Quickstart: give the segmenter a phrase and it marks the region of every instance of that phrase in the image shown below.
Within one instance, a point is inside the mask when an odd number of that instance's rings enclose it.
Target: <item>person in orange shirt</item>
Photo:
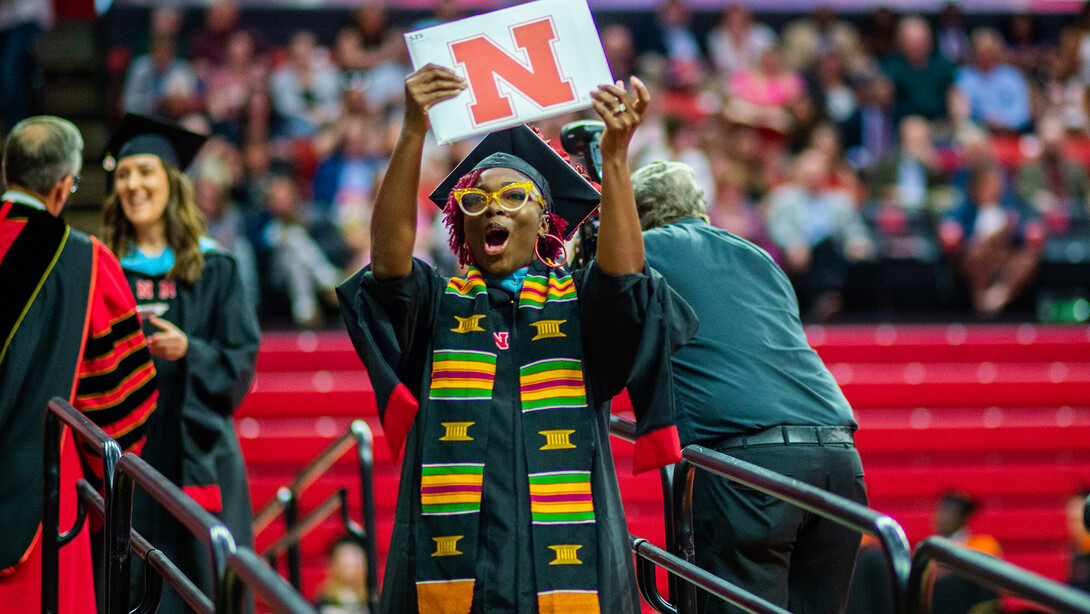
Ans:
[[[998,558],[1002,557],[1002,550],[997,540],[989,535],[971,533],[969,521],[978,510],[978,504],[972,496],[964,492],[948,491],[940,497],[932,517],[932,527],[936,534],[951,540],[961,546]],[[998,612],[999,600],[996,592],[949,573],[941,567],[936,571],[932,596],[932,614],[990,614]]]

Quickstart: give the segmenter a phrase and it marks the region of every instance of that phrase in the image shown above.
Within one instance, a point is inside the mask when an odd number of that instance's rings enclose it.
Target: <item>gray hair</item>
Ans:
[[[7,138],[2,166],[4,183],[8,186],[18,186],[40,195],[46,195],[68,176],[78,176],[82,165],[83,140],[79,130],[69,121],[53,116],[36,116],[22,120],[13,127]]]
[[[703,191],[697,183],[695,173],[691,167],[684,163],[672,162],[655,162],[637,170],[631,177],[641,227],[644,231],[654,228],[671,224],[686,218],[695,217],[708,221]]]

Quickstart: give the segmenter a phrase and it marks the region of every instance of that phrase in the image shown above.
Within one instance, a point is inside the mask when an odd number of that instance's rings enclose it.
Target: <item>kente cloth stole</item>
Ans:
[[[422,614],[470,613],[473,596],[483,482],[491,411],[513,411],[511,407],[492,407],[493,386],[518,386],[529,489],[531,526],[529,530],[539,613],[600,613],[597,588],[597,536],[591,489],[591,470],[596,444],[594,410],[589,407],[583,378],[581,337],[576,289],[570,274],[534,263],[520,289],[513,331],[494,330],[484,278],[476,268],[448,283],[442,298],[434,335],[432,368],[428,399],[417,425],[423,435],[420,517],[416,534],[416,581],[418,608]],[[495,381],[498,352],[511,352],[519,366],[519,381]]]

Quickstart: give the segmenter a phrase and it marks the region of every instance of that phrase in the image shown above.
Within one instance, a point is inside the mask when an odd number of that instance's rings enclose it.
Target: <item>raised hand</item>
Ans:
[[[406,100],[405,117],[405,130],[426,131],[430,126],[427,113],[430,108],[437,103],[455,97],[469,86],[466,81],[448,68],[429,63],[407,77],[405,81],[405,96]]]
[[[601,85],[592,95],[593,107],[605,124],[606,128],[601,138],[600,147],[604,157],[612,155],[626,156],[629,142],[636,128],[641,124],[650,100],[650,92],[638,77],[632,76],[630,81],[635,93],[634,101],[621,80],[611,85]]]

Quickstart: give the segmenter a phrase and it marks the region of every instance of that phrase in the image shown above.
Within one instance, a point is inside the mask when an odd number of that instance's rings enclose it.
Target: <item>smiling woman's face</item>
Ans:
[[[537,199],[531,198],[523,207],[513,213],[505,210],[492,200],[484,212],[476,216],[463,216],[464,231],[469,250],[477,267],[489,275],[503,277],[531,263],[537,238],[545,229],[545,214]],[[530,181],[526,174],[507,168],[489,168],[481,173],[474,187],[490,193],[497,191],[510,184]]]

